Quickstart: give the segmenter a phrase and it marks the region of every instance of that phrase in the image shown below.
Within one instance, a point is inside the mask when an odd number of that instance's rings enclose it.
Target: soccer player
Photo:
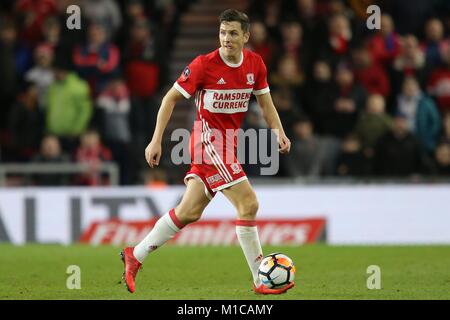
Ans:
[[[238,130],[248,108],[252,92],[262,109],[265,120],[277,136],[280,153],[287,153],[290,149],[290,141],[285,134],[277,112],[272,101],[268,84],[266,67],[260,56],[243,48],[249,39],[249,20],[246,14],[229,8],[219,16],[220,26],[219,30],[220,48],[210,53],[196,57],[185,69],[162,100],[153,137],[145,151],[146,160],[151,168],[158,167],[162,151],[161,144],[164,131],[171,116],[174,107],[180,99],[188,99],[194,95],[197,109],[197,119],[192,130],[190,139],[191,167],[185,177],[186,191],[180,203],[159,219],[150,233],[135,247],[127,247],[121,253],[125,268],[124,279],[129,292],[134,292],[136,275],[147,255],[161,246],[188,224],[199,220],[205,208],[217,192],[221,191],[237,210],[236,232],[237,237],[253,276],[253,290],[260,294],[278,294],[286,292],[293,284],[280,289],[270,289],[259,282],[258,271],[259,265],[263,257],[255,220],[258,208],[258,202],[254,191],[236,157],[237,139],[232,138],[233,146],[223,142],[230,139],[225,135]]]

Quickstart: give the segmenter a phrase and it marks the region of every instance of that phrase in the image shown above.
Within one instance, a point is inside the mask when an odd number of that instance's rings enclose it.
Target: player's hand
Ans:
[[[155,168],[154,167],[159,165],[160,158],[162,152],[161,143],[151,141],[145,150],[145,156],[146,160],[151,168]]]
[[[280,145],[279,152],[282,154],[289,153],[291,145],[291,143],[289,139],[288,139],[286,135],[282,134],[283,135],[280,135],[278,139],[279,141],[279,147]]]

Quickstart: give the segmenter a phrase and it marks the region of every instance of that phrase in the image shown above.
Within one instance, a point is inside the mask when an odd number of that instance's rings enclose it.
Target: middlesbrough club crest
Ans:
[[[248,73],[247,76],[247,84],[252,85],[254,84],[254,74],[252,73]]]

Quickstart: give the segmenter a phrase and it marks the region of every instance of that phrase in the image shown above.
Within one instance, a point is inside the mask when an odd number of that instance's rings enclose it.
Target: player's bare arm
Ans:
[[[157,116],[157,121],[154,133],[151,141],[148,145],[145,150],[145,154],[146,160],[151,168],[155,166],[159,165],[159,163],[162,151],[161,145],[162,137],[168,122],[169,121],[176,103],[183,98],[182,94],[174,88],[171,88],[166,94],[163,99]]]
[[[286,136],[282,125],[277,111],[273,103],[270,93],[269,92],[264,94],[256,96],[257,101],[261,108],[263,113],[264,118],[269,127],[274,131],[277,136],[280,146],[279,152],[283,154],[290,152],[291,143],[287,136]]]

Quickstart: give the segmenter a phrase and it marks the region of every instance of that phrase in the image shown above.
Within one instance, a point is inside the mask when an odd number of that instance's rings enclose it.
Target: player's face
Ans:
[[[244,46],[248,41],[249,37],[249,32],[245,32],[242,30],[240,22],[233,21],[231,22],[222,22],[220,26],[219,36],[220,42],[222,49],[226,55],[233,56],[238,56],[242,50]]]

